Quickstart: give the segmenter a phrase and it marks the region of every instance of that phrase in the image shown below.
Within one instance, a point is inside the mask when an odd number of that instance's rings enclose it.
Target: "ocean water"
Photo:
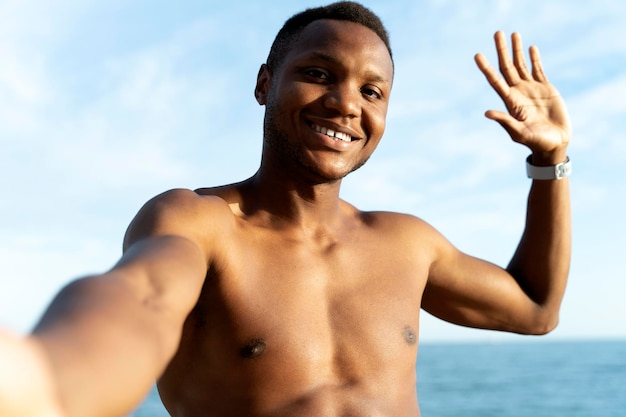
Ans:
[[[447,344],[421,343],[417,367],[419,399],[422,417],[626,417],[626,341],[615,341],[553,342],[533,338],[523,342]],[[131,417],[169,417],[160,402],[157,392],[153,391]]]
[[[424,417],[464,416],[469,417],[626,417],[626,341],[595,342],[546,342],[533,338],[523,343],[421,345],[418,360],[418,388],[421,411]]]

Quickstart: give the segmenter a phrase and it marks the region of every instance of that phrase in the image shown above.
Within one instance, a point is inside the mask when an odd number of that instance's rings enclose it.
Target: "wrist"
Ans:
[[[534,180],[560,180],[571,175],[572,169],[572,165],[569,157],[565,156],[564,160],[558,163],[551,165],[547,165],[538,166],[533,163],[533,155],[530,155],[526,161],[526,169],[528,177]]]
[[[537,151],[533,151],[529,157],[528,162],[535,166],[540,167],[544,167],[553,166],[564,162],[568,159],[567,152],[567,148],[544,152]]]

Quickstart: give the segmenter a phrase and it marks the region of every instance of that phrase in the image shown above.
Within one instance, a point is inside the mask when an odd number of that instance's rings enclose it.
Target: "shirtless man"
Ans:
[[[568,179],[533,179],[528,201],[527,223],[520,244],[506,269],[461,253],[430,225],[415,217],[398,213],[361,211],[338,197],[342,178],[366,162],[382,138],[394,71],[387,35],[378,18],[357,4],[344,4],[308,11],[287,22],[259,73],[254,93],[257,101],[265,107],[263,154],[258,172],[245,182],[214,188],[169,191],[146,203],[127,230],[123,257],[110,272],[73,281],[55,299],[29,339],[3,335],[0,381],[0,414],[23,416],[121,416],[135,408],[156,380],[165,407],[176,417],[419,416],[415,374],[420,308],[458,325],[528,334],[544,334],[555,328],[569,270],[570,246]],[[495,35],[501,75],[497,74],[482,55],[476,55],[477,64],[510,112],[487,111],[486,116],[500,123],[514,140],[530,149],[531,175],[556,176],[554,166],[565,161],[570,128],[564,102],[543,74],[537,49],[530,48],[531,69],[526,66],[519,34],[512,36],[512,60],[503,33]]]

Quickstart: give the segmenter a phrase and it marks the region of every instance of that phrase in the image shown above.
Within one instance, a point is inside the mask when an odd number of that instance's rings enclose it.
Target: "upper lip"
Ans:
[[[336,132],[340,132],[348,135],[354,140],[359,140],[364,137],[358,133],[354,130],[347,126],[342,126],[327,120],[309,120],[309,123],[332,130]]]

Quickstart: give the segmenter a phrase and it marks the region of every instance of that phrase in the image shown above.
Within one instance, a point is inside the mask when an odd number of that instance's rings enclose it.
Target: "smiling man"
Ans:
[[[367,162],[382,138],[395,69],[386,32],[376,15],[356,3],[345,2],[305,11],[286,22],[258,75],[254,97],[265,109],[263,153],[259,171],[246,181],[221,187],[169,191],[147,202],[127,230],[122,259],[107,273],[77,280],[60,292],[28,340],[3,335],[1,360],[9,371],[0,375],[0,414],[26,416],[122,416],[138,404],[156,379],[165,408],[174,416],[419,417],[415,369],[421,308],[447,321],[466,326],[528,334],[545,334],[556,326],[570,261],[570,223],[566,150],[571,133],[563,100],[543,74],[537,49],[530,48],[531,69],[526,66],[519,34],[512,37],[512,60],[503,33],[495,34],[501,76],[478,54],[477,65],[506,104],[509,113],[490,111],[485,115],[501,124],[514,141],[529,147],[528,173],[534,178],[529,196],[527,222],[520,244],[506,269],[460,252],[431,226],[413,215],[360,211],[339,197],[341,179]]]

